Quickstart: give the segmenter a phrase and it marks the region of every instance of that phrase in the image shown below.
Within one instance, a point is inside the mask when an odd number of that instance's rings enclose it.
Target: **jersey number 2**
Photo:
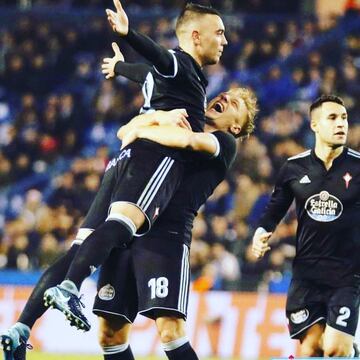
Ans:
[[[165,298],[168,294],[168,279],[165,277],[160,277],[158,278],[153,278],[149,280],[148,285],[151,289],[151,299],[153,299],[157,297],[160,298]]]
[[[351,312],[349,308],[347,307],[341,307],[339,310],[339,315],[336,320],[336,324],[342,326],[346,327],[347,325],[347,321],[344,320],[347,320],[350,316]]]

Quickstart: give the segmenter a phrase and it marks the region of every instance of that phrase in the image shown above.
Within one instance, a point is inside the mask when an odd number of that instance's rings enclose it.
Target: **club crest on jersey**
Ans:
[[[113,286],[109,284],[108,284],[104,286],[99,290],[98,295],[101,300],[108,301],[113,299],[115,295],[115,290]]]
[[[330,222],[335,220],[341,216],[343,210],[343,206],[340,200],[336,197],[330,194],[326,191],[322,191],[318,194],[316,194],[308,198],[305,204],[305,209],[310,217],[315,221],[324,222]]]
[[[158,217],[160,213],[160,207],[156,207],[154,212],[153,219],[154,219]]]
[[[304,322],[308,319],[309,315],[309,311],[306,309],[302,309],[302,310],[292,313],[291,312],[290,318],[291,322],[295,324],[300,324]]]
[[[343,178],[345,182],[346,189],[348,189],[350,181],[352,180],[352,177],[350,173],[348,171],[343,177]]]

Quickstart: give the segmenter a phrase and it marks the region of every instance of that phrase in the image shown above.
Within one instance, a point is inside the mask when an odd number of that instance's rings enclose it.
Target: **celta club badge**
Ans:
[[[154,219],[159,216],[160,207],[156,207],[155,210],[153,218]]]
[[[343,178],[345,182],[346,189],[348,189],[350,181],[352,180],[352,178],[351,174],[347,172],[343,177]]]

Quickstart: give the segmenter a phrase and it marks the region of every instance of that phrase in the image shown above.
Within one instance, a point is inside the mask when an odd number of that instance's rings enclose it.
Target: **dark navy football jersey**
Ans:
[[[200,67],[197,63],[190,55],[178,48],[177,49],[166,51],[167,55],[171,54],[172,69],[171,74],[162,74],[156,67],[143,64],[131,64],[123,62],[117,62],[115,69],[115,73],[142,84],[142,90],[144,98],[144,103],[139,113],[144,113],[159,110],[164,110],[168,111],[173,109],[182,108],[186,109],[189,116],[188,119],[194,132],[202,132],[205,123],[206,97],[206,91],[207,81]]]
[[[163,75],[154,67],[147,74],[142,89],[145,101],[141,111],[142,113],[157,110],[172,110],[178,108],[185,108],[189,116],[189,120],[193,131],[202,131],[205,123],[205,119],[204,115],[206,107],[206,91],[207,81],[200,67],[190,55],[177,48],[178,49],[168,51],[173,55],[174,71],[172,75]]]
[[[343,153],[334,160],[331,168],[327,170],[321,160],[316,156],[314,151],[310,150],[288,159],[281,170],[268,206],[258,225],[272,232],[276,226],[285,214],[293,200],[295,199],[298,224],[296,239],[296,254],[293,264],[293,277],[301,279],[312,279],[338,286],[359,281],[360,273],[360,153],[348,148],[344,147]]]
[[[185,173],[179,188],[168,205],[164,213],[158,219],[154,225],[149,236],[162,237],[167,240],[172,238],[177,241],[183,242],[189,246],[191,242],[191,233],[194,219],[199,209],[213,192],[217,185],[224,180],[227,172],[231,166],[235,158],[237,149],[235,139],[232,135],[219,131],[212,133],[218,141],[218,153],[211,158],[205,159],[199,155],[198,161],[188,162],[185,165]]]

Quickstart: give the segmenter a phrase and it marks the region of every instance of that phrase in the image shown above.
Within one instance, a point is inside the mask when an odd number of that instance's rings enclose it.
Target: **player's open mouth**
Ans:
[[[341,131],[334,134],[337,135],[344,136],[345,134],[346,133]]]
[[[214,104],[213,108],[216,112],[221,113],[224,111],[224,108],[222,103],[218,102]]]

